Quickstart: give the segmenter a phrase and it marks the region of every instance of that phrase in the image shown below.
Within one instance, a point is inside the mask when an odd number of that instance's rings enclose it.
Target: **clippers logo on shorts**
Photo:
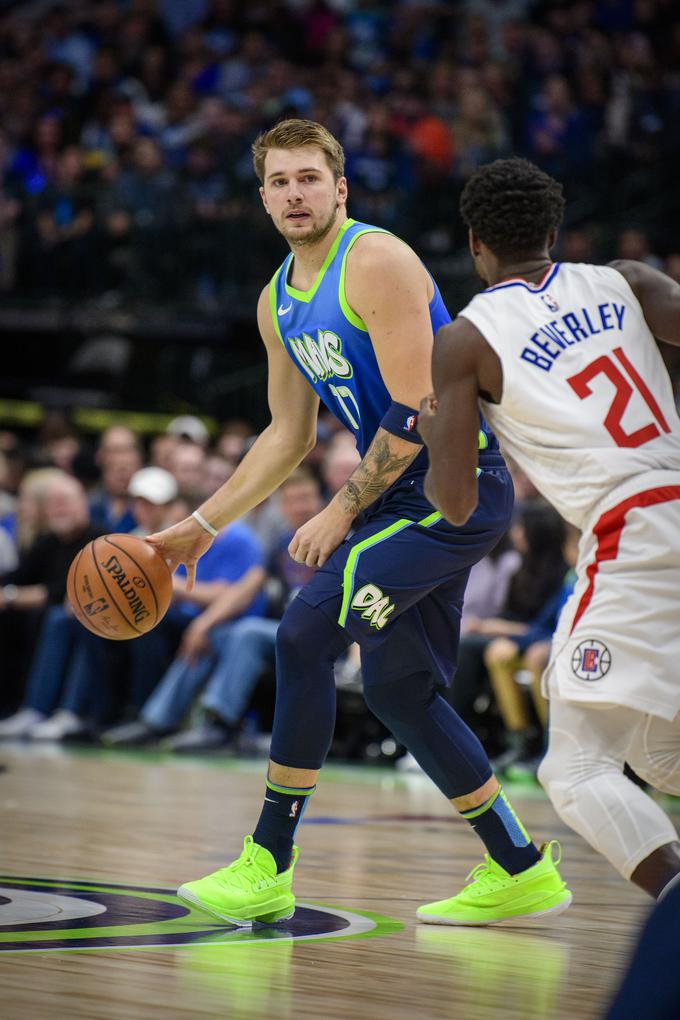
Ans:
[[[366,584],[356,592],[351,604],[353,609],[362,610],[361,615],[362,619],[370,621],[370,626],[380,630],[384,627],[395,607],[379,587],[373,584]]]
[[[593,681],[602,679],[607,673],[611,666],[611,654],[606,645],[594,639],[581,642],[575,649],[572,656],[572,667],[574,674],[582,680]]]

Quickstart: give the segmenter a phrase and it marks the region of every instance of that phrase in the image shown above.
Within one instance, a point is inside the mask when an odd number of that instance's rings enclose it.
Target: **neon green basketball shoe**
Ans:
[[[249,834],[244,840],[243,850],[239,858],[231,864],[201,879],[184,884],[177,891],[178,897],[188,903],[237,926],[245,926],[253,922],[272,923],[292,917],[295,909],[295,898],[292,892],[293,871],[299,852],[298,848],[294,846],[290,867],[278,875],[273,855],[266,848],[254,842]]]
[[[531,867],[515,875],[510,875],[488,855],[468,875],[469,884],[458,894],[448,899],[424,905],[417,910],[417,919],[432,924],[463,925],[515,924],[562,912],[571,904],[572,896],[556,867],[562,857],[559,843],[554,840],[540,846],[541,860]],[[558,857],[553,861],[553,847]]]

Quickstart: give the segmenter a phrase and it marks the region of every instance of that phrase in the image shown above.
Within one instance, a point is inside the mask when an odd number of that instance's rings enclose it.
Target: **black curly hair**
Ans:
[[[460,209],[463,220],[479,239],[496,255],[502,257],[533,254],[542,250],[550,233],[557,230],[561,223],[565,204],[562,185],[529,161],[515,157],[495,161],[476,170],[468,181],[461,196]]]

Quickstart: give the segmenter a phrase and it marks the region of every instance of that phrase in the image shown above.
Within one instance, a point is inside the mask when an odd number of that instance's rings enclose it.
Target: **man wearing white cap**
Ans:
[[[170,472],[160,467],[150,466],[141,469],[134,474],[129,482],[128,493],[133,499],[133,511],[137,524],[132,534],[144,537],[168,525],[170,506],[178,498],[178,486],[175,478]]]

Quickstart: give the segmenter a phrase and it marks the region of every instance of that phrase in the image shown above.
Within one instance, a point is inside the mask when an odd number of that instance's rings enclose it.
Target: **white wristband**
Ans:
[[[216,529],[196,510],[191,515],[203,529],[213,537],[218,536],[218,530]]]

